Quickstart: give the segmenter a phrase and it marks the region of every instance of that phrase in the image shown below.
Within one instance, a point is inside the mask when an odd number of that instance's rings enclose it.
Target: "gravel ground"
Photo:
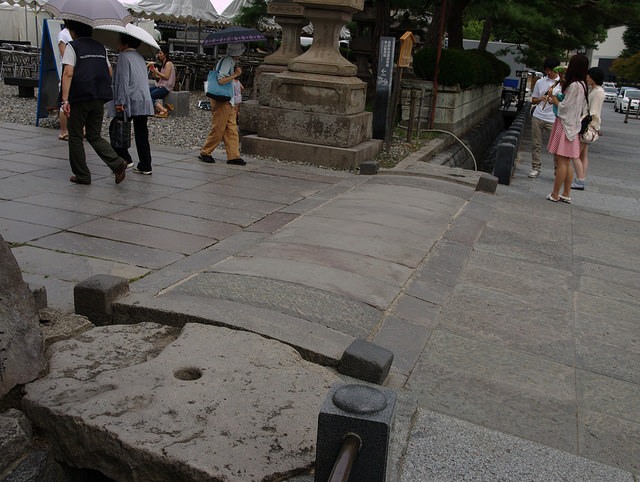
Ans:
[[[204,94],[197,92],[190,92],[190,98],[189,115],[184,117],[149,118],[149,140],[152,145],[168,145],[188,149],[198,149],[203,145],[210,128],[211,116],[210,111],[198,108],[198,101],[207,99]],[[35,126],[36,122],[37,94],[32,98],[18,98],[18,87],[5,85],[0,83],[0,121]],[[425,143],[425,139],[411,143],[405,142],[402,138],[402,132],[398,131],[388,152],[381,153],[376,159],[380,161],[382,167],[388,168],[392,167],[409,154],[418,149]],[[59,129],[59,122],[56,115],[48,118],[41,118],[39,122],[40,127]],[[270,158],[260,158],[266,161],[281,163],[301,165],[305,164]],[[103,136],[108,138],[108,124],[110,120],[105,116],[103,124]]]

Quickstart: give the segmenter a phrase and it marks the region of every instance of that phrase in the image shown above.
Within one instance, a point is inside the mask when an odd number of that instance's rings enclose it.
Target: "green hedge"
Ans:
[[[460,84],[460,88],[467,88],[473,85],[502,84],[504,78],[510,74],[510,66],[499,59],[493,54],[486,51],[474,49],[467,50],[453,49],[443,49],[441,53],[440,66],[440,72],[438,76],[438,83],[442,85],[454,86]],[[413,69],[417,76],[426,80],[433,80],[434,76],[437,51],[435,47],[425,47],[414,53],[413,60]]]

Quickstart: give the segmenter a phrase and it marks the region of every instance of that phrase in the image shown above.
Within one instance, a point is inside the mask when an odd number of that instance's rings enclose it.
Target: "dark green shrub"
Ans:
[[[438,84],[453,86],[460,83],[461,88],[467,88],[473,85],[502,84],[505,77],[509,75],[510,69],[508,65],[498,59],[490,52],[475,50],[443,49],[441,53],[440,66],[440,72],[438,76]],[[426,80],[433,80],[434,76],[437,51],[432,47],[426,47],[417,51],[413,57],[413,67],[415,74]]]

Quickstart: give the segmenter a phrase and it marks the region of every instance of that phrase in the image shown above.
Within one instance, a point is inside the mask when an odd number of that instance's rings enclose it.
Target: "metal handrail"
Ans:
[[[362,440],[357,434],[349,433],[344,436],[341,448],[339,452],[328,480],[328,482],[347,482],[349,478],[352,466],[356,459],[359,451],[362,445]]]

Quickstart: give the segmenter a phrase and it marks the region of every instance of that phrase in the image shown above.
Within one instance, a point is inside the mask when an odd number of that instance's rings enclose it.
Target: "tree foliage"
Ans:
[[[628,26],[623,34],[622,38],[625,45],[625,49],[621,52],[620,57],[629,57],[639,52],[640,52],[640,24],[633,24]]]
[[[443,0],[391,0],[392,8],[401,5],[418,15],[428,11],[433,12],[433,19],[425,39],[425,44],[436,47],[440,40],[439,36],[440,20],[444,14],[446,32],[449,37],[449,47],[462,47],[462,25],[473,20],[482,22],[484,28],[481,40],[486,42],[490,36],[503,41],[515,43],[521,46],[522,60],[526,65],[539,68],[543,58],[551,55],[561,57],[570,51],[582,48],[591,48],[606,38],[607,29],[615,25],[623,25],[630,19],[640,18],[640,0],[447,0],[446,12],[442,10]]]
[[[233,19],[236,23],[242,26],[250,28],[254,28],[258,26],[263,18],[267,16],[267,0],[253,0],[240,8],[240,13]]]
[[[630,57],[621,57],[615,60],[610,68],[610,70],[614,72],[619,76],[631,82],[640,82],[640,51]]]

